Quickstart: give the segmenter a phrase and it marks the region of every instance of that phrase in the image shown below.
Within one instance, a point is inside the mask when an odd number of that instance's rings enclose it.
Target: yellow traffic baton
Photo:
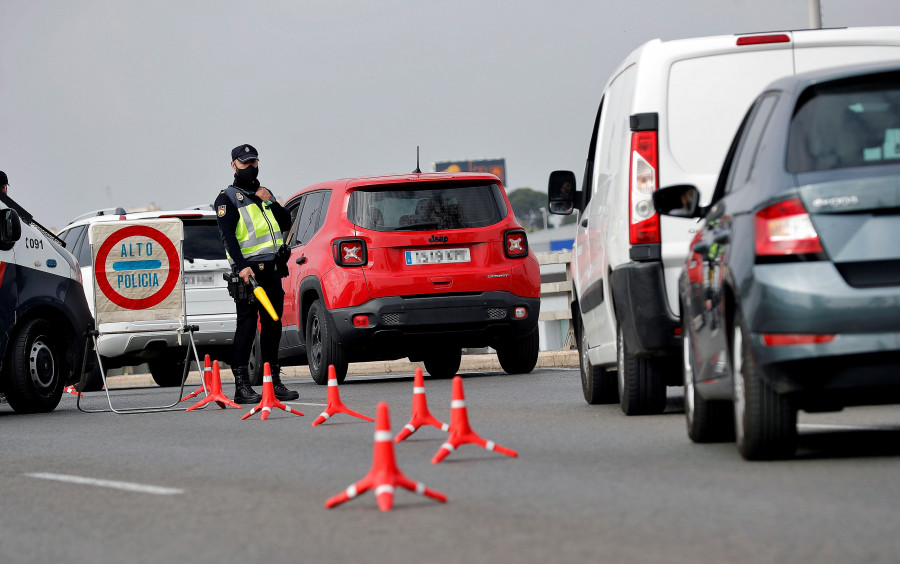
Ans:
[[[253,290],[253,294],[266,310],[274,321],[278,321],[279,318],[273,306],[264,289],[260,286],[252,275],[248,277]]]

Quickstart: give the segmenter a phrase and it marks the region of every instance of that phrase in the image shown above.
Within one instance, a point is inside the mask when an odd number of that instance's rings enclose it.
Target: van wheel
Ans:
[[[248,367],[249,382],[251,386],[261,386],[263,381],[264,364],[262,358],[259,330],[257,328],[251,348]]]
[[[735,315],[732,334],[731,364],[734,386],[734,409],[735,431],[738,449],[746,460],[759,460],[787,458],[793,456],[798,443],[797,426],[797,411],[791,404],[788,398],[775,392],[766,383],[752,358],[739,315]]]
[[[583,328],[583,324],[580,319],[576,327],[576,336],[579,355],[580,372],[583,395],[589,405],[618,403],[619,399],[616,373],[601,367],[594,367],[588,357],[588,341]]]
[[[25,323],[15,334],[12,346],[11,357],[4,374],[6,399],[11,407],[18,413],[39,413],[52,411],[59,404],[63,391],[64,383],[61,375],[63,371],[61,345],[51,332],[49,323],[41,319],[35,319]]]
[[[663,412],[666,406],[666,386],[663,376],[658,370],[650,358],[636,357],[629,352],[621,326],[619,326],[617,336],[617,372],[618,388],[622,411],[627,415],[658,414]]]
[[[327,384],[328,376],[328,367],[333,364],[338,382],[342,383],[346,376],[348,364],[345,352],[342,346],[333,339],[327,319],[327,310],[321,300],[317,299],[313,303],[307,315],[307,333],[306,337],[308,362],[310,373],[314,381],[321,386]]]
[[[695,357],[693,349],[693,343],[688,322],[683,321],[682,333],[683,337],[683,366],[684,400],[688,436],[693,442],[700,443],[725,442],[734,440],[734,429],[732,407],[731,403],[725,400],[717,401],[704,399],[697,393],[694,383],[694,367]]]
[[[148,361],[148,366],[152,377],[155,383],[161,387],[174,387],[181,386],[184,374],[185,362],[184,358],[173,356],[166,356]]]
[[[423,361],[426,370],[431,377],[440,379],[453,377],[458,372],[461,362],[461,348],[454,348],[442,349],[438,351],[429,353],[425,356]]]
[[[521,339],[513,341],[497,349],[497,354],[498,360],[503,370],[509,374],[520,374],[529,373],[533,370],[537,363],[539,351],[539,333],[535,329],[531,334]]]

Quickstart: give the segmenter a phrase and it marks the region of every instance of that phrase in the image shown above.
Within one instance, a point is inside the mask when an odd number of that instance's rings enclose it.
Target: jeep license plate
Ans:
[[[406,265],[438,264],[449,263],[457,263],[470,262],[470,250],[467,248],[459,248],[457,249],[439,249],[413,250],[405,252]]]
[[[207,274],[184,274],[184,283],[186,287],[214,287],[216,284],[215,275],[211,273]]]

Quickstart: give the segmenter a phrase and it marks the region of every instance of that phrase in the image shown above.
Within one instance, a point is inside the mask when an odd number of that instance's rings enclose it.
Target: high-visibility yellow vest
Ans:
[[[269,208],[251,201],[243,192],[233,186],[230,186],[224,191],[240,214],[241,219],[236,226],[235,233],[243,258],[250,262],[274,261],[276,251],[283,243],[283,236],[277,221]],[[234,264],[233,258],[225,252],[230,264]]]

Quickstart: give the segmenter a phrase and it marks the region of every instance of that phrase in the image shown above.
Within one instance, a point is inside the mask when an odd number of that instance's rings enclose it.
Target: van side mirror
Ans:
[[[15,243],[21,238],[21,222],[18,215],[15,210],[7,208],[0,211],[0,249],[5,250],[11,249]]]
[[[553,171],[550,175],[548,185],[548,209],[551,213],[561,215],[569,215],[573,212],[577,195],[576,188],[576,178],[573,172],[569,171]]]
[[[674,217],[697,218],[702,217],[705,211],[699,206],[700,195],[699,191],[694,185],[676,185],[668,187],[662,188],[654,192],[652,196],[654,207],[658,214]]]

